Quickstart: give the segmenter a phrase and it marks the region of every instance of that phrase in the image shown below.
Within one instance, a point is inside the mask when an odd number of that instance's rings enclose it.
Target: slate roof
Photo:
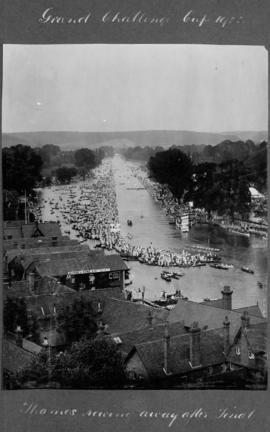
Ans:
[[[22,226],[22,235],[27,238],[32,237],[38,232],[38,235],[42,234],[43,236],[48,237],[54,237],[52,236],[61,237],[62,235],[61,230],[59,224],[55,222],[44,222],[46,223],[42,223],[24,224]]]
[[[211,306],[190,301],[178,300],[176,306],[171,310],[169,314],[168,321],[171,322],[179,321],[183,320],[186,326],[191,327],[193,321],[198,321],[201,328],[206,326],[210,329],[221,328],[226,315],[230,322],[230,335],[231,337],[235,336],[241,325],[241,313],[236,311],[232,311],[218,308]],[[254,324],[265,321],[264,319],[256,316],[250,316],[250,324]]]
[[[200,304],[205,304],[203,305],[211,306],[219,308],[223,308],[223,300],[222,298],[220,299],[215,299],[207,301],[200,302]]]
[[[238,308],[232,310],[236,312],[242,313],[245,311],[247,311],[249,315],[254,316],[261,317],[259,318],[264,318],[262,313],[260,309],[258,304],[254,305]],[[223,310],[223,299],[221,298],[219,299],[215,299],[207,301],[200,302],[200,304],[210,306],[217,308],[222,308]]]
[[[263,354],[267,352],[267,322],[265,322],[249,325],[244,331],[240,329],[231,347],[229,356],[231,361],[240,364],[241,362],[241,356],[236,354],[235,348],[238,343],[240,338],[242,337],[246,338],[248,348],[251,353],[256,354]],[[249,367],[255,367],[255,359],[249,359]]]
[[[235,312],[242,313],[245,311],[247,311],[250,316],[254,316],[265,319],[262,313],[258,304],[255,305],[234,309]]]
[[[94,309],[96,312],[98,308],[98,302],[102,302],[103,305],[108,302],[110,297],[121,298],[123,299],[123,295],[119,286],[114,288],[106,288],[94,290],[88,290],[80,292],[73,290],[68,291],[59,289],[60,290],[56,294],[34,295],[27,298],[27,306],[37,317],[42,318],[53,315],[54,313],[54,308],[56,308],[56,311],[67,306],[71,305],[76,298],[84,298],[91,301]],[[44,315],[43,314],[41,307],[43,307]]]
[[[51,278],[46,278],[46,276],[36,288],[35,286],[35,296],[46,295],[50,294],[57,295],[67,293],[72,293],[77,292],[71,288],[61,284]],[[9,297],[21,297],[25,298],[33,296],[33,293],[29,291],[28,283],[25,279],[20,281],[13,281],[11,287],[8,287],[8,284],[4,284],[4,291],[3,289],[4,298]],[[52,286],[50,280],[52,281],[54,287],[52,293]],[[48,279],[48,281],[45,280]]]
[[[130,353],[126,361],[136,352],[137,352],[142,362],[150,377],[157,378],[165,377],[166,375],[163,369],[164,365],[164,340],[162,338],[157,340],[135,345],[133,349]],[[185,373],[193,369],[190,363],[190,353],[189,349],[190,345],[190,334],[182,334],[171,337],[168,354],[168,370],[174,375]],[[205,367],[221,363],[225,360],[223,352],[224,348],[221,333],[222,329],[217,330],[209,330],[201,332],[201,367]]]
[[[31,247],[32,248],[36,248],[43,247],[46,245],[52,246],[52,238],[50,237],[34,237],[32,238],[21,238],[9,240],[4,240],[3,247],[4,250],[7,251],[11,249],[19,249],[24,245],[26,249]],[[57,239],[57,246],[64,245],[74,245],[79,243],[76,239],[72,240],[67,236],[62,236]]]
[[[3,341],[3,352],[2,356],[3,362],[2,364],[4,369],[10,372],[15,373],[30,363],[33,359],[35,355],[34,353],[26,350],[18,346],[14,343],[5,339]]]
[[[149,326],[148,316],[150,310],[153,317],[153,326],[165,321],[168,315],[168,310],[161,308],[155,308],[129,301],[110,298],[106,298],[104,303],[101,302],[103,312],[102,312],[101,316],[103,323],[109,325],[108,329],[109,333],[117,333],[125,331],[128,332],[145,328]]]
[[[9,250],[6,252],[7,262],[11,262],[14,258],[19,256],[23,258],[29,257],[32,258],[38,257],[42,258],[43,257],[47,257],[51,254],[55,254],[53,255],[75,252],[84,252],[86,253],[90,251],[88,245],[74,244],[76,245],[70,244],[72,245],[49,246],[42,246],[38,248],[18,249],[19,248]]]
[[[103,269],[110,269],[107,271],[114,271],[127,270],[128,268],[120,256],[121,255],[105,255],[98,253],[96,255],[92,254],[91,256],[87,255],[79,255],[72,258],[58,259],[53,258],[53,259],[46,261],[42,261],[35,264],[36,270],[40,276],[50,275],[53,276],[62,276],[67,274],[72,271],[88,270]]]
[[[152,326],[145,327],[141,329],[135,330],[128,332],[122,332],[111,334],[111,338],[120,337],[121,343],[117,346],[123,353],[128,354],[133,347],[135,345],[160,339],[164,336],[165,328],[167,326],[170,336],[174,336],[187,333],[187,331],[184,326],[182,322],[176,322],[168,325],[164,321],[163,323]]]

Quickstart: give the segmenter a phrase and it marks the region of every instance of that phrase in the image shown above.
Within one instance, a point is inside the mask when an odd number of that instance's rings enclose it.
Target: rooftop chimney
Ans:
[[[20,325],[17,325],[16,332],[16,345],[22,348],[23,346],[23,333]]]
[[[249,314],[248,316],[248,311],[244,311],[242,316],[241,317],[241,325],[242,329],[244,329],[249,327],[250,319]]]
[[[227,356],[229,351],[230,343],[230,323],[228,317],[229,316],[225,316],[225,318],[223,324],[223,334],[224,348],[224,352],[225,356]]]
[[[193,323],[190,329],[190,363],[191,367],[195,368],[201,366],[201,355],[200,344],[201,330],[199,327],[198,322],[193,322]]]
[[[233,291],[231,290],[230,286],[224,286],[223,290],[221,291],[222,295],[223,305],[223,309],[230,310],[232,310],[232,295]]]
[[[147,317],[148,325],[149,323],[149,328],[153,329],[151,328],[153,328],[152,322],[153,324],[153,316],[151,310],[149,310]]]
[[[166,323],[164,333],[164,366],[163,371],[164,371],[166,375],[170,375],[171,373],[169,370],[169,359],[170,341],[170,337],[168,327]]]

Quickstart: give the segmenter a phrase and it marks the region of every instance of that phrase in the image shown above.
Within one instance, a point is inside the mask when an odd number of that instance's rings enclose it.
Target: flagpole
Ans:
[[[26,188],[25,190],[25,224],[27,224],[27,216],[26,201]]]

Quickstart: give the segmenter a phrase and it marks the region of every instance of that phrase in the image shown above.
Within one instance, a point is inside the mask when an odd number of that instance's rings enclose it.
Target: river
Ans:
[[[233,264],[233,268],[226,270],[215,269],[208,266],[183,269],[185,275],[178,280],[167,282],[160,278],[161,268],[156,266],[149,266],[133,261],[128,262],[131,272],[133,283],[130,287],[135,296],[139,295],[138,290],[145,286],[145,298],[152,299],[158,299],[163,290],[172,294],[176,289],[180,289],[185,296],[194,301],[202,301],[204,297],[217,298],[221,296],[220,292],[224,285],[229,285],[233,290],[233,308],[248,306],[258,303],[262,311],[266,315],[267,259],[267,245],[265,240],[255,236],[245,237],[240,235],[228,233],[216,226],[206,225],[199,225],[193,226],[189,233],[182,234],[175,226],[170,224],[164,210],[154,200],[133,172],[139,165],[135,162],[126,161],[119,155],[115,155],[112,161],[112,165],[121,230],[121,234],[125,237],[129,235],[129,242],[135,245],[149,246],[151,244],[156,247],[177,251],[196,245],[221,249],[222,261],[228,264]],[[63,203],[65,199],[65,190],[69,186],[59,186],[51,188],[43,188],[41,197],[48,202],[42,210],[42,220],[60,220],[62,231],[70,230],[70,237],[76,239],[75,235],[56,212],[51,215],[49,201],[52,195],[56,201],[61,197]],[[248,266],[254,270],[254,274],[245,273],[241,270],[241,266]],[[81,186],[82,182],[72,185],[74,193]],[[263,282],[263,290],[257,286],[257,281]],[[133,223],[132,227],[127,225],[127,219],[131,219]],[[93,242],[89,240],[89,245],[93,247]]]

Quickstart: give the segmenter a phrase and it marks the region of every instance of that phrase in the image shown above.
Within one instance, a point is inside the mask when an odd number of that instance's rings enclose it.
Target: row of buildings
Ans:
[[[57,330],[57,314],[61,308],[71,305],[75,298],[89,300],[97,317],[99,331],[104,337],[114,341],[123,357],[129,387],[166,388],[222,388],[226,387],[253,388],[266,388],[266,368],[267,354],[266,347],[267,323],[257,304],[238,309],[233,308],[233,291],[229,286],[225,286],[221,293],[221,299],[199,303],[179,299],[175,307],[171,309],[160,307],[145,301],[135,302],[127,295],[126,285],[129,269],[118,254],[105,255],[103,251],[90,250],[88,246],[63,236],[57,223],[39,223],[28,224],[18,221],[4,222],[3,257],[4,281],[3,285],[4,299],[24,299],[27,306],[27,319],[31,322],[35,316],[38,324],[38,338],[34,342],[32,334],[27,334],[19,324],[12,332],[6,332],[4,336],[3,364],[5,375],[14,374],[22,367],[29,363],[46,345],[56,352],[64,351],[67,346],[65,334]]]

